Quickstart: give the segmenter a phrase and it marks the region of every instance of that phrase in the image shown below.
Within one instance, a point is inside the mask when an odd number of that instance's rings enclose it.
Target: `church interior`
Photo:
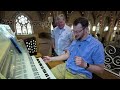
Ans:
[[[32,66],[28,64],[35,63],[40,63],[36,65],[36,67],[40,67],[42,60],[41,62],[37,59],[41,59],[44,56],[51,56],[52,54],[51,39],[51,33],[53,29],[55,26],[55,20],[56,16],[63,13],[66,19],[66,24],[71,27],[72,30],[73,28],[73,21],[77,18],[81,16],[86,17],[89,21],[89,33],[96,38],[104,45],[105,57],[105,62],[104,73],[102,74],[95,74],[93,75],[93,79],[120,79],[120,11],[0,11],[0,78],[3,79],[20,79],[24,77],[25,78],[33,78],[32,75],[35,76],[35,75],[37,76],[33,79],[37,79],[41,78],[36,71],[36,73],[31,73],[37,69],[33,66],[34,68],[30,69]],[[5,29],[6,27],[11,34],[22,44],[23,50],[25,55],[23,55],[24,57],[18,55],[15,49],[14,51],[13,48],[10,43],[6,38],[5,39],[3,34],[5,34],[3,29]],[[50,73],[50,69],[52,68],[59,64],[63,63],[63,61],[53,61],[55,62],[50,62],[45,64],[41,67],[45,66]],[[27,60],[23,65],[24,58],[26,59],[32,58],[33,59],[37,58],[35,60],[29,62]],[[19,74],[24,72],[25,73],[26,72],[32,76],[27,76],[27,74],[22,75],[24,76],[19,76]],[[9,39],[16,45],[16,43],[13,38]],[[17,47],[17,48],[20,54],[21,52],[21,48]],[[51,78],[55,77],[51,74]],[[20,63],[19,58],[22,58]],[[17,66],[13,66],[17,64],[19,65]],[[47,77],[48,74],[44,75]],[[22,68],[23,70],[18,70]],[[16,74],[18,76],[13,76]],[[13,31],[11,33],[10,29],[11,30]],[[33,55],[35,56],[33,58],[32,54]],[[24,67],[27,69],[23,69]],[[40,74],[43,75],[43,73]],[[28,67],[25,66],[27,65]]]

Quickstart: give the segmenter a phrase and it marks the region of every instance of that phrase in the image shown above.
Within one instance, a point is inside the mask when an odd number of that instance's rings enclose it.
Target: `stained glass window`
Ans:
[[[28,18],[29,17],[23,14],[18,14],[20,15],[17,15],[15,22],[15,26],[16,34],[19,35],[29,35],[33,33],[32,25],[30,19]]]

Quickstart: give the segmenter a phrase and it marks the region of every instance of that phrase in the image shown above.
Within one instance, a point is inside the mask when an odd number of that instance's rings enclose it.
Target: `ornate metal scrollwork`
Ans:
[[[105,68],[109,70],[119,76],[120,76],[120,48],[115,47],[111,45],[109,45],[105,47]]]

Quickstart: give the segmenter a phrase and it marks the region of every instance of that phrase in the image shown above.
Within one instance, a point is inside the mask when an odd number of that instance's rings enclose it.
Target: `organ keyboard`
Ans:
[[[37,58],[37,59],[33,56],[31,56],[33,61],[36,66],[36,67],[39,72],[41,78],[44,79],[55,79],[55,77],[52,73],[48,67],[42,59],[43,58]]]
[[[10,79],[55,79],[55,77],[52,73],[48,67],[44,62],[42,59],[43,58],[37,58],[34,56],[30,56],[26,51],[25,53],[25,48],[21,49],[22,53],[22,54],[16,52],[16,50],[14,50],[15,48],[14,49],[12,45],[11,47],[7,48],[6,53],[4,53],[5,55],[3,59],[4,60],[0,60],[0,78],[3,79],[3,78]]]
[[[30,56],[28,51],[25,45],[23,40],[16,40],[15,36],[13,36],[10,32],[10,27],[9,29],[9,33],[6,27],[6,25],[0,25],[0,38],[1,36],[0,41],[0,79],[56,79],[55,77],[47,66],[42,59],[43,58],[37,58],[34,56]],[[9,27],[8,25],[7,27]],[[12,35],[12,39],[11,37]]]

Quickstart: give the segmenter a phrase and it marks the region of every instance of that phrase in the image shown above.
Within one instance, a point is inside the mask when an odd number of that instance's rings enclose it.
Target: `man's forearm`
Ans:
[[[87,70],[93,73],[102,74],[104,70],[104,65],[91,65],[90,63],[89,68],[87,68]]]
[[[68,59],[69,55],[69,53],[64,53],[66,54],[63,54],[59,56],[51,57],[51,61],[59,61]]]

